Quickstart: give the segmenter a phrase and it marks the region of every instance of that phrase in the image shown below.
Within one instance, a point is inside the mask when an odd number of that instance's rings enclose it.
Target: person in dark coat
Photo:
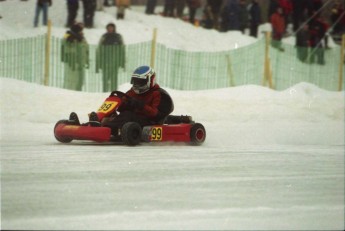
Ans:
[[[126,122],[136,122],[143,126],[160,123],[165,118],[173,111],[174,107],[173,101],[169,94],[156,83],[156,73],[150,66],[140,66],[132,73],[131,82],[132,86],[130,90],[125,93],[131,98],[123,97],[123,104],[118,108],[119,114],[112,117],[106,118],[98,122],[102,122],[103,126],[110,127],[113,135],[118,137],[119,131]]]
[[[250,36],[255,37],[259,36],[258,35],[258,28],[261,22],[261,9],[259,5],[258,0],[252,0],[252,2],[250,6],[249,7],[250,25]]]
[[[293,9],[292,15],[293,31],[296,32],[300,29],[301,29],[300,26],[303,22],[307,21],[307,15],[305,14],[307,7],[307,3],[306,1],[296,0],[291,0],[292,5]]]
[[[221,11],[222,3],[223,5],[223,0],[207,0],[207,5],[210,6],[212,14],[214,29],[220,29],[219,22],[220,15]]]
[[[65,63],[64,88],[74,90],[81,91],[83,85],[85,73],[85,68],[88,68],[89,64],[89,48],[85,38],[83,34],[83,27],[81,23],[77,23],[72,26],[66,33],[63,40],[61,50],[61,61]]]
[[[78,10],[79,8],[79,0],[67,0],[67,20],[66,27],[70,28],[71,26],[75,24]]]
[[[125,48],[122,36],[116,32],[116,27],[114,23],[109,23],[106,27],[107,32],[101,37],[98,48],[96,54],[96,73],[100,69],[102,70],[103,78],[103,90],[104,92],[117,90],[118,84],[117,86],[118,80],[118,71],[120,67],[123,68],[125,67]]]
[[[149,15],[151,14],[155,14],[155,9],[157,2],[157,0],[147,0],[146,8],[145,13]]]
[[[343,33],[345,33],[345,19],[344,8],[340,2],[341,1],[337,0],[333,5],[331,9],[330,19],[333,26],[333,29],[332,34],[336,35],[340,35]]]
[[[324,21],[320,14],[316,14],[314,18],[311,21],[309,25],[310,37],[310,45],[311,49],[310,54],[310,63],[314,63],[316,58],[318,64],[323,65],[325,64],[324,55],[324,51],[327,46],[327,35],[326,35],[328,28],[328,26]]]
[[[83,4],[83,11],[84,26],[87,28],[93,28],[94,18],[94,16],[96,9],[97,4],[96,0],[82,0]]]
[[[222,31],[237,30],[239,30],[239,23],[240,25],[239,18],[239,4],[238,0],[226,0],[225,5],[223,8],[222,13]]]
[[[245,33],[245,29],[248,28],[248,21],[249,17],[247,8],[247,4],[245,0],[240,0],[239,5],[239,27],[240,31],[244,34]]]
[[[310,34],[309,33],[309,28],[308,24],[304,24],[304,25],[296,34],[296,43],[295,43],[297,51],[297,56],[299,60],[303,62],[307,62],[308,60],[309,41]]]
[[[38,26],[39,16],[41,11],[43,11],[43,25],[47,25],[48,19],[48,7],[52,5],[52,0],[37,0],[36,7],[35,15],[34,20],[34,27],[36,27]]]

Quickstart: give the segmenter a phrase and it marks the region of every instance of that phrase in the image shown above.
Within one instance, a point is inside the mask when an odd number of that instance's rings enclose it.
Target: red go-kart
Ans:
[[[117,135],[115,137],[111,132],[111,128],[102,125],[102,120],[105,120],[111,116],[117,115],[117,110],[120,106],[122,104],[123,98],[128,97],[125,93],[118,91],[113,91],[98,110],[95,114],[96,114],[97,121],[90,120],[89,122],[82,124],[79,123],[79,119],[71,119],[61,120],[57,122],[54,128],[54,133],[55,137],[59,142],[68,143],[74,140],[87,140],[99,142],[107,142],[111,141],[118,142],[122,142],[127,145],[132,146],[139,144],[141,142],[182,142],[189,143],[193,145],[200,145],[205,141],[206,133],[204,126],[199,123],[195,123],[190,116],[183,116],[169,115],[160,123],[146,126],[142,126],[135,122],[127,122],[119,130]]]

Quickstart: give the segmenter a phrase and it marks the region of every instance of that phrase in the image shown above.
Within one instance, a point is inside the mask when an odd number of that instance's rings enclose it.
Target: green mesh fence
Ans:
[[[283,44],[284,52],[279,51],[278,49],[272,48],[270,50],[271,64],[273,72],[273,82],[276,89],[285,89],[301,82],[308,82],[316,85],[324,89],[331,90],[338,90],[339,84],[339,76],[340,54],[340,48],[326,49],[319,49],[299,47]],[[319,63],[318,55],[323,52],[324,60],[324,64]],[[298,57],[298,52],[302,52],[306,59],[302,62]],[[342,74],[344,77],[344,70]]]
[[[264,76],[265,39],[261,39],[250,45],[233,50],[220,52],[194,52],[172,49],[160,44],[156,45],[155,63],[154,67],[158,77],[158,83],[162,86],[182,90],[193,90],[212,89],[251,84],[262,85]],[[151,42],[146,42],[122,46],[114,46],[100,47],[96,45],[80,44],[66,44],[62,38],[52,37],[50,45],[48,86],[92,92],[98,92],[115,90],[118,85],[129,82],[131,74],[136,67],[150,64],[151,56]],[[301,82],[308,82],[328,90],[338,90],[339,83],[340,47],[324,50],[325,64],[311,63],[313,55],[319,53],[309,49],[306,62],[302,62],[298,57],[299,48],[284,44],[284,53],[270,46],[270,60],[274,89],[283,90]],[[45,56],[45,48],[46,36],[37,36],[37,37],[0,41],[0,76],[17,79],[40,84],[44,84]]]
[[[5,77],[13,78],[17,79],[35,83],[43,83],[44,71],[43,67],[44,62],[45,42],[45,36],[36,36],[38,37],[9,40],[0,41],[0,76]]]

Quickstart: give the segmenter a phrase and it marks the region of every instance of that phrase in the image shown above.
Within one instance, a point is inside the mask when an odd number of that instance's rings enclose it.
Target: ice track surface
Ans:
[[[1,229],[56,229],[63,230],[76,229],[80,230],[91,229],[209,229],[237,230],[260,229],[302,229],[317,230],[344,229],[344,93],[327,92],[307,84],[301,84],[282,92],[276,92],[257,86],[246,86],[212,91],[184,92],[169,90],[175,101],[175,114],[189,114],[205,125],[207,132],[206,142],[200,147],[177,144],[145,144],[134,147],[78,141],[66,145],[57,142],[53,135],[53,128],[56,121],[67,117],[70,111],[77,111],[81,116],[81,120],[85,120],[89,111],[97,109],[107,95],[102,93],[80,93],[52,88],[1,78],[1,92]],[[213,105],[206,108],[205,103],[214,101]],[[13,105],[21,105],[20,110]]]

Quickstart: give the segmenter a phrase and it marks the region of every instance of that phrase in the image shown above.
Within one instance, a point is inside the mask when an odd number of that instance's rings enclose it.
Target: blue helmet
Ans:
[[[155,73],[154,69],[148,66],[141,66],[134,70],[131,78],[131,82],[133,91],[137,94],[141,94],[146,92],[155,86],[156,83],[155,78]]]

